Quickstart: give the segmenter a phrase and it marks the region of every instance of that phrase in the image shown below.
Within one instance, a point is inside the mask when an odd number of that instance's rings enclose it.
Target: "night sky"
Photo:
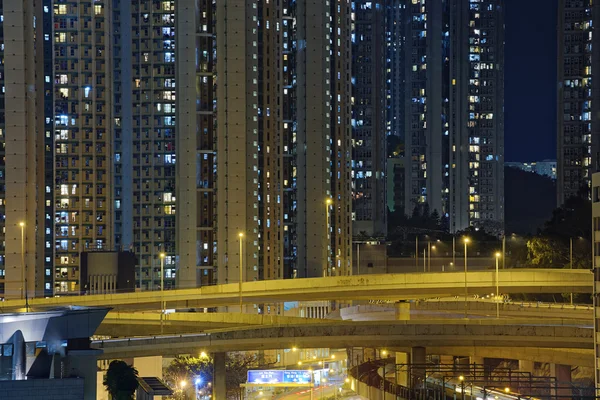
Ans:
[[[505,161],[537,161],[549,158],[556,159],[556,98],[557,10],[558,0],[506,0],[505,71]]]

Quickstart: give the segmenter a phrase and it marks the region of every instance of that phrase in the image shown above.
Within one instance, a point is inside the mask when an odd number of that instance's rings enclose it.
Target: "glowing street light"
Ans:
[[[325,235],[326,243],[325,249],[326,251],[326,265],[325,270],[323,276],[329,276],[330,272],[330,257],[329,253],[330,239],[330,235],[329,218],[330,208],[334,201],[330,198],[325,199],[326,209],[325,217],[326,221],[326,237]]]
[[[160,279],[161,301],[161,335],[163,332],[163,316],[165,311],[164,296],[164,262],[166,255],[163,251],[159,254],[160,262]]]
[[[501,257],[501,253],[500,252],[496,252],[495,256],[496,280],[496,317],[499,318],[499,303],[500,299],[499,286],[499,258]]]
[[[465,292],[464,296],[465,306],[464,310],[465,314],[465,318],[468,318],[468,291],[467,282],[468,276],[467,271],[468,273],[467,260],[467,247],[470,240],[467,236],[463,239],[464,243],[464,274]]]
[[[240,313],[243,313],[243,301],[242,294],[243,272],[243,243],[244,233],[240,232],[239,234],[238,232],[239,242],[239,295]]]

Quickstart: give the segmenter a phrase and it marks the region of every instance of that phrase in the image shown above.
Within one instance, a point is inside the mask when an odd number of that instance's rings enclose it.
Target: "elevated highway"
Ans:
[[[243,300],[244,304],[277,303],[287,301],[348,300],[402,300],[463,295],[465,288],[465,276],[463,272],[419,273],[364,275],[342,277],[332,277],[246,282],[242,284]],[[157,291],[47,298],[30,300],[31,307],[56,307],[74,304],[85,306],[109,306],[116,310],[128,310],[161,309],[161,296],[168,309],[183,308],[219,307],[239,304],[239,283],[234,283],[189,289],[168,290],[163,292]],[[512,269],[499,271],[500,291],[505,294],[520,293],[592,293],[592,273],[587,270],[543,269]],[[470,294],[489,294],[494,288],[494,270],[468,272],[467,285]],[[24,300],[9,300],[1,303],[1,310],[5,311],[24,308]]]
[[[194,313],[186,312],[165,314],[161,323],[160,312],[113,312],[109,313],[95,333],[101,336],[124,337],[130,337],[156,335],[163,333],[168,334],[177,334],[200,333],[209,330],[246,327],[293,326],[331,324],[337,322],[329,319],[314,319],[273,315],[267,315],[232,313]]]
[[[108,359],[114,358],[150,356],[154,355],[171,356],[182,354],[193,354],[203,351],[212,352],[277,349],[297,347],[302,348],[382,347],[393,348],[424,346],[486,347],[486,346],[518,348],[593,349],[593,328],[584,321],[555,321],[551,322],[527,320],[459,320],[363,322],[341,322],[333,324],[307,324],[292,326],[233,329],[196,334],[171,336],[167,335],[147,338],[114,339],[93,342],[92,346],[104,350],[103,358]]]

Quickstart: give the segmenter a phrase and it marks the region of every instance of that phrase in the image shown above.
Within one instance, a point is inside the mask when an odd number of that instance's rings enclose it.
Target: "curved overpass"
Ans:
[[[156,355],[164,356],[195,353],[203,350],[212,352],[279,349],[296,347],[303,348],[334,347],[379,347],[448,346],[479,346],[544,348],[589,349],[593,348],[593,328],[584,324],[576,325],[571,321],[547,323],[542,321],[538,323],[528,320],[481,320],[409,321],[352,323],[344,322],[329,325],[315,324],[281,327],[248,328],[189,335],[169,336],[160,336],[149,338],[116,339],[93,342],[93,347],[105,350],[101,358],[110,359],[116,357],[136,357]]]
[[[271,303],[294,301],[338,300],[344,301],[380,299],[397,300],[464,295],[465,281],[464,272],[434,273],[412,273],[367,275],[246,282],[242,284],[243,300],[245,304]],[[234,283],[190,289],[180,289],[161,292],[141,292],[97,295],[58,297],[30,300],[31,307],[53,307],[75,304],[83,306],[108,306],[123,310],[160,309],[160,300],[162,295],[168,308],[215,307],[239,304],[239,283]],[[500,271],[499,278],[502,293],[591,293],[593,281],[592,272],[585,270],[544,269],[511,269]],[[468,272],[467,285],[470,294],[488,294],[495,289],[494,270]],[[25,305],[23,300],[10,300],[2,303],[2,310],[21,308]]]

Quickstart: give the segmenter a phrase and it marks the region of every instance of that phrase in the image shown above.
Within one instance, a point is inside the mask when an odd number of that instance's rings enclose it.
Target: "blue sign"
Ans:
[[[311,372],[306,370],[284,370],[284,383],[310,384],[311,382]]]
[[[310,385],[311,381],[311,372],[307,370],[250,370],[247,375],[247,383],[252,384],[283,384],[287,383],[298,384],[303,384]]]

